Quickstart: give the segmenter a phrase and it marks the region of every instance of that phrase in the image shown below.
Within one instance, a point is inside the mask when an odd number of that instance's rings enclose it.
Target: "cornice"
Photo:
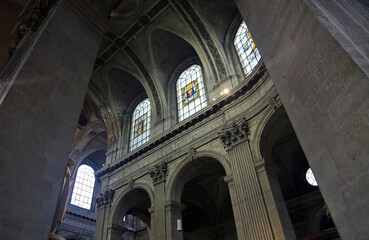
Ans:
[[[172,138],[186,130],[190,127],[194,125],[199,123],[205,119],[220,111],[222,108],[231,103],[250,91],[259,81],[263,77],[266,72],[265,64],[262,64],[254,76],[244,85],[237,89],[232,93],[226,97],[223,98],[211,106],[209,106],[203,111],[195,117],[183,123],[178,125],[169,131],[148,142],[148,143],[134,151],[126,155],[120,160],[111,163],[107,165],[94,173],[99,178],[119,168],[135,159],[140,156]]]

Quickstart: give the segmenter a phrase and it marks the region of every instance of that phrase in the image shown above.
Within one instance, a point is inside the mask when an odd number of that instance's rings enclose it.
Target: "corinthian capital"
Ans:
[[[245,118],[241,118],[238,122],[234,122],[232,125],[224,127],[221,132],[217,133],[226,150],[230,149],[234,146],[248,139],[249,130],[247,122]]]
[[[167,163],[163,161],[159,164],[155,165],[154,167],[149,169],[148,171],[150,176],[153,180],[153,184],[155,185],[165,180],[166,175],[167,171]]]
[[[98,208],[111,205],[111,204],[113,200],[115,191],[111,189],[107,189],[106,191],[99,195],[96,199],[96,203]]]

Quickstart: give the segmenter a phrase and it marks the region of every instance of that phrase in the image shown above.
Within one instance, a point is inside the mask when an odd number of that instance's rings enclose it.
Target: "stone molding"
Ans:
[[[187,207],[183,204],[172,200],[168,201],[167,201],[165,205],[165,208],[168,209],[182,211]]]
[[[223,176],[224,181],[229,185],[227,186],[231,186],[234,185],[234,180],[233,175],[228,175],[224,177]]]
[[[259,172],[265,171],[270,174],[277,176],[278,172],[279,174],[280,169],[273,163],[266,161],[262,158],[256,162],[255,163],[255,168],[258,174]]]
[[[188,155],[191,160],[193,160],[197,158],[197,152],[195,148],[191,147],[188,149]]]
[[[172,0],[171,2],[182,16],[193,32],[195,37],[198,39],[204,51],[206,56],[209,60],[213,60],[211,66],[212,70],[215,75],[220,78],[215,80],[217,83],[219,79],[224,79],[226,75],[226,69],[221,57],[221,56],[215,43],[205,25],[192,6],[187,0]],[[181,6],[184,10],[178,8]]]
[[[135,186],[135,180],[131,178],[128,184],[130,190],[133,190]]]
[[[156,185],[164,181],[165,181],[166,175],[168,170],[167,163],[164,161],[159,164],[155,165],[153,168],[149,168],[148,170],[149,174],[153,181],[153,184]]]
[[[277,96],[273,97],[270,98],[268,102],[269,107],[273,110],[277,110],[278,109],[282,106],[282,102],[278,94]]]
[[[248,140],[249,130],[248,124],[245,118],[241,118],[238,122],[234,122],[231,126],[228,126],[224,127],[222,131],[218,133],[219,138],[223,144],[224,147],[226,151],[230,150],[232,148],[236,145],[244,141]]]
[[[107,165],[95,173],[96,177],[100,178],[105,175],[115,170],[120,168],[133,160],[166,141],[174,137],[193,126],[207,118],[215,114],[220,111],[225,106],[236,100],[248,92],[262,79],[266,72],[265,64],[262,64],[255,74],[247,84],[243,85],[231,94],[213,105],[208,107],[203,113],[198,115],[191,120],[178,125],[172,129],[167,133],[155,139],[150,140],[145,146],[141,147],[125,156],[120,160],[119,160]]]
[[[118,234],[122,233],[123,234],[126,230],[127,232],[127,228],[123,226],[116,224],[112,224],[108,227],[108,231],[112,233],[120,233]]]
[[[100,194],[96,199],[97,208],[106,207],[106,206],[110,206],[114,198],[115,191],[111,189],[107,189],[102,195],[100,192]]]

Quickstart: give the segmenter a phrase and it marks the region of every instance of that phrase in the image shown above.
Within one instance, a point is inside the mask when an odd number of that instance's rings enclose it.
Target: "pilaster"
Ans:
[[[185,205],[182,204],[178,202],[172,201],[170,201],[165,204],[166,214],[166,220],[167,218],[166,227],[167,231],[166,235],[166,239],[175,240],[182,240],[183,238],[183,231],[177,229],[177,222],[178,220],[182,220],[182,212],[185,208]]]
[[[152,209],[152,228],[153,226],[152,232],[152,236],[154,240],[165,240],[166,227],[165,204],[165,182],[167,171],[167,163],[163,161],[159,164],[155,165],[154,167],[149,169],[149,174],[153,180],[154,190],[154,209]]]
[[[235,218],[237,233],[240,240],[244,239],[267,240],[275,239],[273,233],[259,181],[255,168],[248,139],[249,129],[246,119],[244,118],[234,123],[230,126],[226,126],[219,134],[219,137],[223,144],[228,154],[233,174],[233,182],[231,177],[227,176],[225,179],[229,186],[231,195],[231,199]]]
[[[111,226],[107,227],[109,222],[110,212],[111,206],[114,198],[115,192],[115,191],[111,189],[107,189],[106,191],[102,193],[96,198],[97,210],[96,228],[95,231],[94,239],[98,240],[113,239],[118,239],[116,238],[112,238],[112,234],[116,234],[116,231],[111,230]],[[120,237],[122,236],[121,234]]]
[[[289,239],[293,240],[296,239],[294,231],[284,199],[277,175],[280,169],[275,165],[269,162],[265,162],[264,159],[261,159],[255,163],[255,166],[265,201],[266,207],[268,212],[272,227],[275,239]]]

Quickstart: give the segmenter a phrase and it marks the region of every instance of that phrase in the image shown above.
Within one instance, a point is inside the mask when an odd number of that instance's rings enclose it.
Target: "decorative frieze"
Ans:
[[[167,167],[167,163],[163,161],[159,164],[155,165],[153,168],[149,168],[149,174],[153,181],[154,186],[155,185],[163,181],[165,181],[165,179],[167,172],[168,168]]]
[[[103,207],[105,207],[111,205],[112,202],[114,197],[115,191],[111,189],[107,189],[103,194],[99,193],[101,194],[97,197],[96,198],[96,203],[98,208]]]
[[[234,122],[231,126],[228,126],[224,127],[222,131],[218,133],[218,135],[226,150],[230,149],[234,146],[248,139],[249,132],[249,128],[247,122],[245,118],[241,118],[238,122]]]

